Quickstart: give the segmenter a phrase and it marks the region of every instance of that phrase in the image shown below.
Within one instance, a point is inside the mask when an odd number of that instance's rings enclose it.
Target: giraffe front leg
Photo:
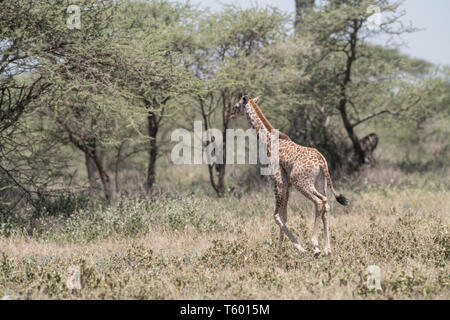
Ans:
[[[284,234],[281,228],[280,229],[279,236],[279,240],[278,249],[281,253],[282,250],[282,244],[284,240]]]
[[[282,204],[281,210],[280,208],[281,214],[281,219],[284,225],[285,224],[287,223],[287,205],[289,197],[289,191],[288,187],[286,187],[283,193],[284,195],[283,200],[281,206]],[[284,233],[282,229],[283,228],[280,228],[279,239],[279,251],[283,250],[282,249],[282,244],[284,240]]]
[[[274,186],[275,200],[276,200],[274,217],[275,221],[280,228],[280,247],[281,245],[281,234],[283,233],[287,235],[289,239],[294,245],[299,252],[305,252],[306,250],[302,247],[286,225],[286,221],[283,218],[285,210],[285,206],[287,206],[287,202],[289,194],[288,192],[289,184],[286,175],[284,171],[279,171],[272,176]]]
[[[278,211],[276,211],[274,215],[274,217],[275,221],[280,228],[280,232],[282,232],[286,234],[290,240],[294,245],[297,250],[301,252],[305,252],[306,251],[300,244],[295,237],[287,227],[285,223],[282,220],[280,216],[280,212]]]
[[[280,215],[282,211],[282,204],[284,199],[282,198],[282,194],[278,192],[277,187],[275,192],[276,198],[276,206],[275,210],[274,217],[276,223],[280,228],[280,233],[283,233],[287,235],[290,240],[294,245],[298,251],[303,252],[307,251],[302,247],[294,236],[288,228],[283,220]]]

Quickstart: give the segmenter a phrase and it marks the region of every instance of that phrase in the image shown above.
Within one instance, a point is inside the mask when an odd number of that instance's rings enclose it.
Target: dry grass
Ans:
[[[450,274],[448,266],[450,247],[448,231],[450,195],[447,188],[440,186],[402,188],[375,183],[365,188],[351,186],[353,190],[342,190],[351,200],[351,205],[345,208],[334,202],[331,215],[332,255],[314,257],[311,251],[301,255],[286,241],[282,253],[277,251],[278,230],[272,217],[273,196],[269,187],[219,199],[200,192],[171,193],[168,199],[165,193],[150,201],[126,199],[113,208],[92,207],[79,209],[69,217],[44,217],[37,221],[33,235],[26,234],[17,226],[2,226],[0,240],[0,296],[37,299],[296,299],[450,299]],[[288,224],[298,237],[302,244],[307,246],[312,233],[313,207],[299,193],[293,193],[290,199]],[[367,266],[375,264],[381,268],[382,291],[372,291],[367,288],[365,272]],[[66,284],[68,266],[80,266],[82,290],[68,289]]]

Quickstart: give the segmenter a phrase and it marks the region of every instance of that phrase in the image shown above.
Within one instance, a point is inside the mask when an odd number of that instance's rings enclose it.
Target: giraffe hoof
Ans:
[[[327,249],[329,250],[325,249],[324,251],[324,255],[326,256],[331,255],[331,250]]]
[[[321,251],[318,247],[315,247],[314,250],[314,256],[316,257],[320,255]]]
[[[301,253],[303,253],[307,251],[299,244],[295,244],[296,249]]]

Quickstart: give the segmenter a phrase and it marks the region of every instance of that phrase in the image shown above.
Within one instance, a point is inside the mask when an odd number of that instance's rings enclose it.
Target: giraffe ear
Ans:
[[[261,96],[256,96],[258,97],[251,99],[256,103],[259,101],[260,97]]]

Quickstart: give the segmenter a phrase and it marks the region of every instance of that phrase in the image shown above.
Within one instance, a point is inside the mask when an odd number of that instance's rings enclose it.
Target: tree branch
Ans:
[[[417,100],[412,104],[409,106],[405,108],[403,108],[397,111],[393,111],[389,109],[385,109],[371,114],[362,119],[361,119],[354,123],[352,125],[353,128],[373,118],[386,113],[396,116],[398,116],[402,113],[407,111],[413,106],[420,102],[421,98],[420,95]]]

